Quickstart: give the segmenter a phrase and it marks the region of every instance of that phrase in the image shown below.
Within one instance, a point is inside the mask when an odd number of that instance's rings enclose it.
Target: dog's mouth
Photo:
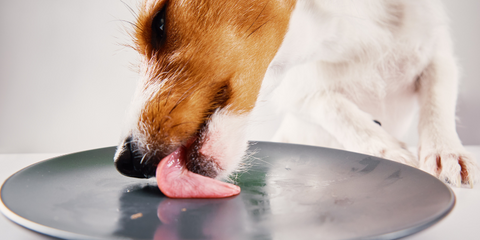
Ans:
[[[159,188],[166,196],[173,198],[218,198],[234,196],[240,193],[240,187],[214,179],[217,175],[220,169],[213,158],[201,153],[201,149],[204,139],[195,135],[189,139],[186,143],[179,146],[169,154],[163,157],[156,154],[149,156],[140,152],[137,147],[135,141],[130,137],[126,139],[117,152],[115,156],[115,165],[118,171],[124,175],[131,177],[142,178],[156,177]]]

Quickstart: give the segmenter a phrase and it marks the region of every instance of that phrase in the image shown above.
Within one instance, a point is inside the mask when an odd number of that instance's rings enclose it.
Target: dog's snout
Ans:
[[[149,178],[155,176],[155,167],[143,162],[144,156],[138,152],[136,145],[132,142],[132,137],[128,137],[119,147],[116,154],[114,159],[115,165],[118,171],[122,174],[126,176],[140,178]]]

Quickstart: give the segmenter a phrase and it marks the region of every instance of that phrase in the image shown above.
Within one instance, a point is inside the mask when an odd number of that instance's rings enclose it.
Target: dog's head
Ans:
[[[141,69],[142,77],[135,97],[131,115],[132,120],[124,140],[117,149],[115,161],[118,170],[125,175],[135,177],[155,177],[155,169],[161,160],[179,148],[185,149],[186,157],[183,161],[188,170],[208,177],[219,178],[232,171],[243,155],[247,145],[243,128],[255,103],[267,68],[280,46],[287,29],[290,15],[295,1],[277,0],[242,1],[236,0],[198,0],[194,1],[172,0],[146,0],[140,7],[133,35],[135,48],[142,57]]]

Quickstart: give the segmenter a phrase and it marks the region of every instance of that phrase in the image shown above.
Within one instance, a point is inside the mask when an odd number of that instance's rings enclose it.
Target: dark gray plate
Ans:
[[[241,195],[225,199],[168,199],[158,190],[155,180],[146,180],[124,177],[117,172],[112,161],[115,149],[111,147],[72,154],[51,159],[25,168],[9,178],[2,187],[0,208],[3,214],[16,223],[41,233],[61,238],[96,239],[324,239],[386,239],[399,238],[418,232],[443,218],[454,207],[455,197],[450,188],[432,176],[414,168],[383,159],[344,151],[308,146],[274,143],[258,142],[249,147],[256,152],[247,162],[247,171],[233,176],[234,180],[242,189]]]

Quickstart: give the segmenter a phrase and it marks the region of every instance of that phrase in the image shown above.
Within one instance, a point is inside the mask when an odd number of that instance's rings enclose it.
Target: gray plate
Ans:
[[[124,177],[117,172],[112,161],[115,149],[111,147],[72,154],[55,158],[27,167],[9,178],[2,187],[0,208],[3,214],[16,223],[41,233],[61,238],[96,239],[324,239],[388,239],[404,237],[426,228],[443,218],[454,207],[455,197],[450,188],[432,176],[414,168],[383,159],[344,151],[308,146],[274,143],[258,142],[249,147],[256,152],[247,162],[247,171],[233,176],[234,180],[242,189],[241,195],[225,199],[168,199],[159,191],[154,179],[147,180]]]

